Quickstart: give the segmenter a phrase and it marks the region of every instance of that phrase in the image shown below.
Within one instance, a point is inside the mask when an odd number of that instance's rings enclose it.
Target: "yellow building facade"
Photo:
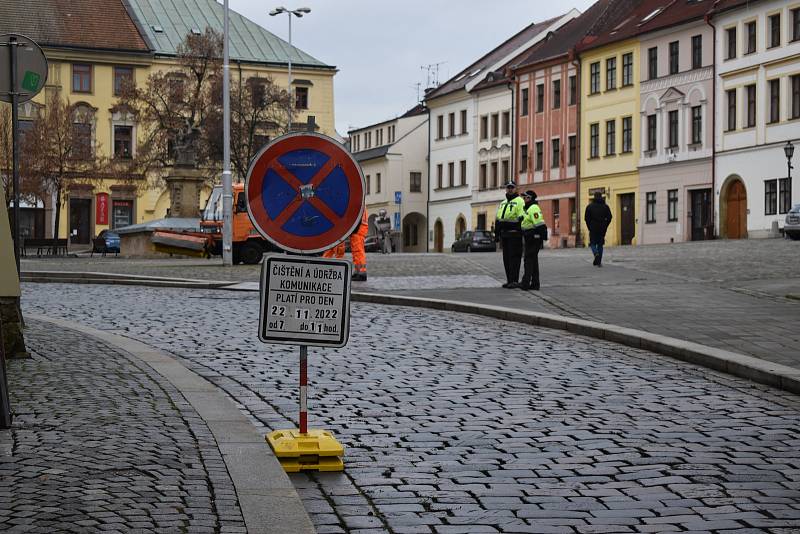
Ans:
[[[640,150],[640,131],[639,102],[640,98],[639,47],[637,39],[629,39],[581,52],[581,173],[580,184],[581,206],[587,206],[596,191],[602,192],[611,210],[613,219],[606,236],[606,245],[635,244],[639,219],[638,207],[639,187],[638,165]],[[582,220],[583,235],[588,236],[588,229]]]

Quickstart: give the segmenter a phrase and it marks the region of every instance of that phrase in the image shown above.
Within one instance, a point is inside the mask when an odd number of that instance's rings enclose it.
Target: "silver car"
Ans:
[[[786,236],[794,240],[800,239],[800,204],[796,204],[787,214],[785,220],[784,231]]]

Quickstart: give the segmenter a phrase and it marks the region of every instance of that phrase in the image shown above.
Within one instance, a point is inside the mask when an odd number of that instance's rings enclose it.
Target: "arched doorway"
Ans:
[[[402,234],[403,252],[424,252],[426,248],[425,237],[424,233],[426,227],[425,216],[417,212],[412,212],[405,215],[403,219]]]
[[[443,250],[443,225],[440,219],[437,219],[434,226],[434,252],[439,252],[440,254]]]
[[[747,237],[747,193],[744,183],[739,179],[735,177],[726,187],[724,193],[724,202],[722,208],[725,212],[720,214],[725,226],[725,230],[724,237],[731,239],[742,239]]]
[[[466,231],[466,221],[463,215],[459,215],[456,220],[455,227],[455,238],[456,240],[460,238],[462,234]]]

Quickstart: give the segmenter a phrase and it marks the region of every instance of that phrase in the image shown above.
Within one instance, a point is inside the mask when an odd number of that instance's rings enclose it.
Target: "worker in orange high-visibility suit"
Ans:
[[[352,277],[353,281],[367,281],[367,271],[365,247],[365,239],[368,233],[368,228],[367,211],[364,209],[361,222],[356,231],[351,234],[350,239],[351,250],[353,257],[354,271]],[[328,258],[343,258],[345,251],[344,241],[338,245],[324,252],[323,257]]]

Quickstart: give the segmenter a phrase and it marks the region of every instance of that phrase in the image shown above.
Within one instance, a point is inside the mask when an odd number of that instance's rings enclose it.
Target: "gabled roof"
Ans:
[[[406,118],[415,116],[425,114],[427,113],[427,109],[424,105],[420,103],[404,113],[398,118]]]
[[[464,88],[474,80],[481,80],[488,74],[487,69],[491,68],[504,58],[531,40],[535,38],[543,31],[564,16],[562,15],[537,23],[531,24],[461,71],[438,87],[427,93],[425,97],[426,101],[449,94]]]
[[[156,54],[170,56],[176,55],[176,48],[189,32],[203,32],[207,26],[222,33],[223,29],[224,10],[223,5],[214,0],[125,0],[137,24]],[[298,66],[334,69],[299,49],[290,45],[285,41],[241,15],[231,10],[229,16],[230,58],[237,60],[258,63],[287,64],[290,57],[293,64]]]
[[[27,0],[23,2],[15,0],[0,0],[0,34],[9,33],[18,33],[28,37],[44,47],[49,47],[110,50],[149,53],[149,48],[123,4],[122,0],[84,0],[76,1],[54,0]]]
[[[359,162],[370,160],[385,156],[388,152],[392,144],[389,144],[363,151],[357,152],[353,154],[354,159]]]
[[[623,10],[624,18],[618,18],[619,23],[609,28],[601,34],[595,33],[596,37],[587,39],[579,46],[579,50],[587,50],[634,37],[680,24],[701,19],[710,11],[715,4],[715,0],[638,0],[628,9]]]

